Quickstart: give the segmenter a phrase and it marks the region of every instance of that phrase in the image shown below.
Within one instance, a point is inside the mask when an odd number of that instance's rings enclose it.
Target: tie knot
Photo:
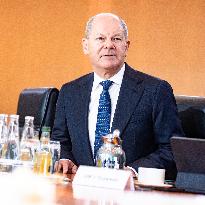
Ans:
[[[109,88],[113,83],[113,81],[107,80],[105,81],[103,81],[99,83],[103,86],[103,90],[108,90]]]

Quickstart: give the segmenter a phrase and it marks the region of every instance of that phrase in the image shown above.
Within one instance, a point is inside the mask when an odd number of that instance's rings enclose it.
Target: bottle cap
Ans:
[[[120,131],[117,129],[113,131],[113,135],[112,136],[113,138],[112,143],[116,145],[120,145],[121,143],[120,135]]]
[[[42,128],[42,132],[50,132],[51,130],[52,129],[48,126],[43,126]]]
[[[113,137],[119,137],[120,135],[120,131],[117,129],[116,128],[113,132]]]
[[[12,114],[8,117],[12,118],[19,119],[19,115]]]
[[[4,119],[3,120],[9,115],[4,114],[0,114],[0,119]]]
[[[32,116],[25,116],[25,120],[31,120],[29,119],[34,120],[34,117]]]

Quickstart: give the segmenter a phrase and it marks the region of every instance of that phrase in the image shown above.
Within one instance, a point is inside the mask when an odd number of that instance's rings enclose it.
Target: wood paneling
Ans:
[[[176,94],[198,95],[205,96],[205,34],[205,0],[125,0],[121,1],[117,0],[26,0],[0,0],[0,73],[1,77],[0,88],[0,113],[15,113],[17,104],[18,96],[21,90],[27,87],[52,86],[60,88],[63,83],[75,79],[81,75],[91,71],[88,60],[83,54],[81,46],[81,39],[83,36],[85,24],[89,17],[99,12],[112,12],[119,15],[127,22],[131,44],[127,59],[128,63],[137,69],[164,79],[170,82]]]

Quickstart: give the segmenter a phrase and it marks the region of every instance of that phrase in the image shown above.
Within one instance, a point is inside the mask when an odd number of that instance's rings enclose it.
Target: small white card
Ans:
[[[83,166],[81,165],[78,169],[73,181],[73,185],[79,185],[90,186],[94,187],[107,188],[123,190],[134,190],[134,183],[131,172],[128,170],[121,170],[106,168],[95,167],[87,166]]]

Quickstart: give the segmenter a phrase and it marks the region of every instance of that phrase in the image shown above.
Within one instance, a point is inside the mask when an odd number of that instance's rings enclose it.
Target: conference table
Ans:
[[[205,195],[201,194],[187,193],[180,191],[173,187],[153,187],[145,186],[145,187],[135,184],[135,191],[101,188],[93,187],[89,186],[75,185],[72,182],[74,175],[68,175],[66,179],[61,174],[56,176],[55,175],[47,177],[36,175],[30,170],[20,169],[13,173],[0,173],[0,182],[1,204],[30,205],[128,205],[132,204],[143,205],[180,205],[184,204],[189,205],[205,205]]]
[[[163,205],[179,205],[183,204],[190,205],[200,205],[205,204],[205,195],[201,194],[189,193],[178,191],[174,189],[156,189],[152,187],[140,187],[136,186],[134,191],[127,191],[108,189],[97,188],[93,187],[72,185],[72,180],[67,182],[57,183],[56,186],[56,205],[89,205],[87,204],[95,205],[124,205],[133,204],[148,205],[152,204]],[[74,177],[71,175],[67,176],[72,179]]]

